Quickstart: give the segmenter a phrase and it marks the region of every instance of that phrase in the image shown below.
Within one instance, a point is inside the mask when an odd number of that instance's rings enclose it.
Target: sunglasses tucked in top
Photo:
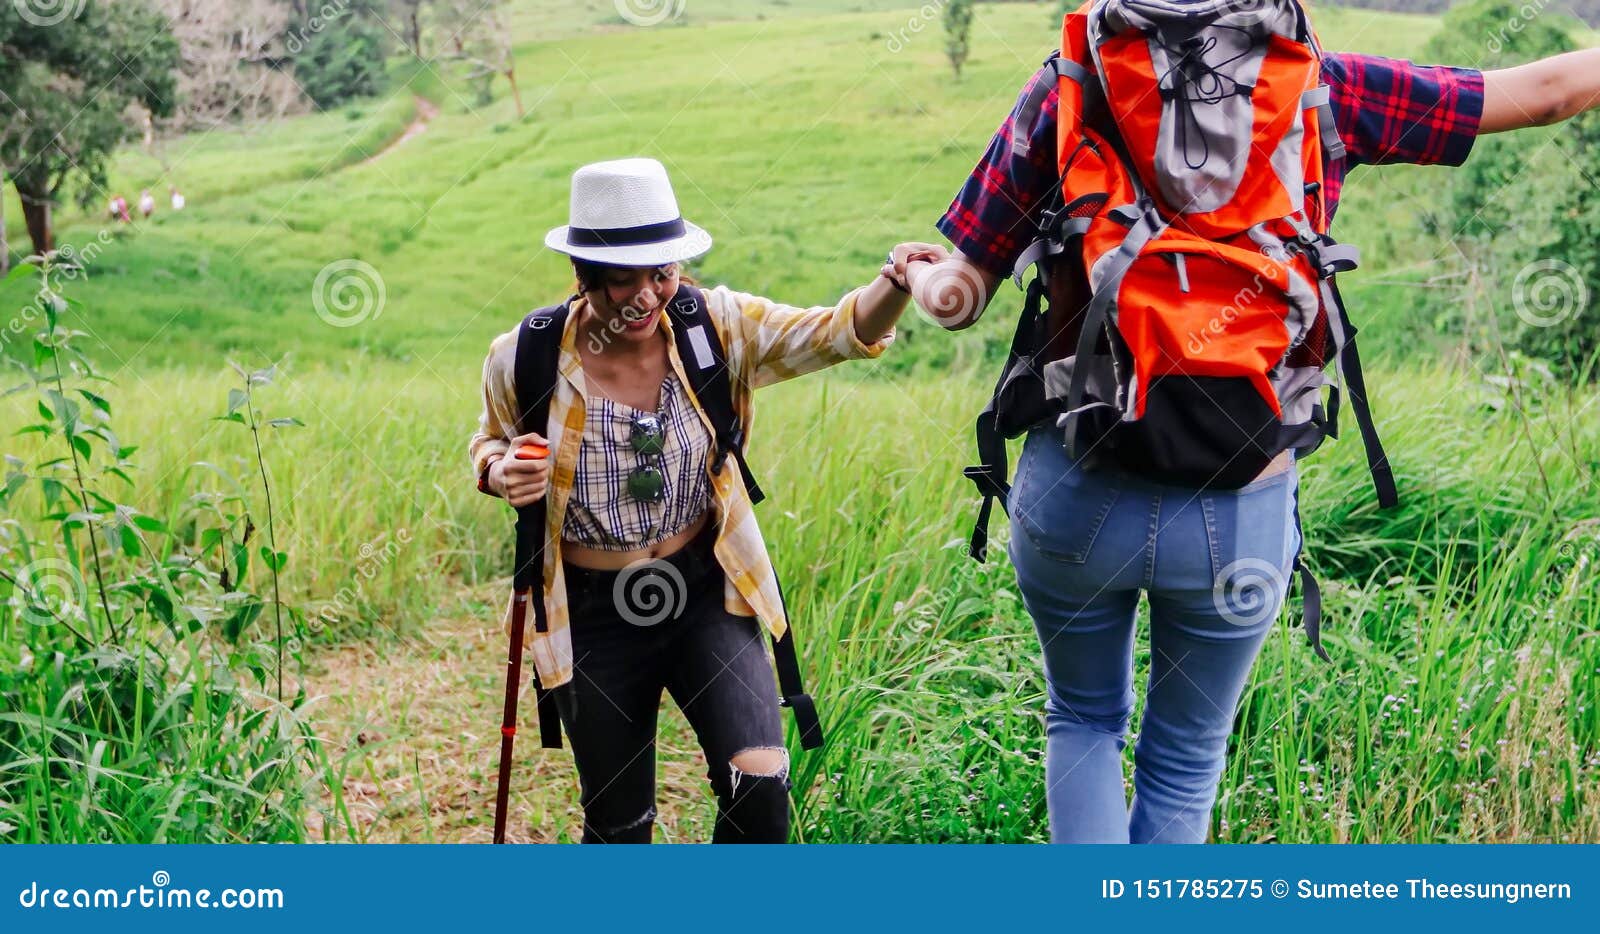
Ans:
[[[672,537],[692,525],[710,507],[711,491],[706,466],[714,443],[677,376],[669,373],[662,385],[659,407],[655,412],[642,411],[598,395],[591,395],[562,537],[569,541],[600,550],[623,551],[643,549]]]

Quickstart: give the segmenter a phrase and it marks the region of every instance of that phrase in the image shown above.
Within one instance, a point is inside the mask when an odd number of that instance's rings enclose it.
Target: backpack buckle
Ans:
[[[978,465],[965,468],[962,474],[976,485],[981,495],[990,498],[1005,500],[1009,493],[1009,485],[999,477],[999,471],[987,465]]]
[[[1049,241],[1057,231],[1058,224],[1065,206],[1043,211],[1038,225],[1041,236]]]
[[[1286,220],[1294,231],[1298,242],[1308,247],[1314,247],[1320,244],[1321,238],[1311,227],[1302,213],[1298,212],[1286,216]]]

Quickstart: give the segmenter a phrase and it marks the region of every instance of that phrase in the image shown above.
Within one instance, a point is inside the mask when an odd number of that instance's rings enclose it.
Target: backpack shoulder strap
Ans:
[[[519,409],[517,429],[519,435],[534,431],[547,436],[550,404],[556,384],[562,337],[569,311],[570,299],[560,305],[539,309],[529,314],[519,329],[514,362],[514,387]],[[536,633],[548,632],[547,610],[544,599],[544,566],[547,499],[518,509],[516,522],[514,576],[515,599],[528,599],[532,606]],[[540,686],[535,672],[536,700],[542,747],[561,748],[560,726],[554,693]]]
[[[518,332],[514,370],[514,384],[519,410],[517,429],[520,434],[535,431],[546,435],[550,402],[556,383],[561,341],[570,305],[570,300],[561,304],[536,310],[528,314]]]
[[[745,487],[753,504],[760,503],[765,497],[746,461],[744,453],[745,435],[733,402],[731,373],[723,345],[711,318],[705,292],[684,282],[666,308],[672,319],[675,343],[689,380],[691,390],[712,423],[717,449],[712,470],[719,472],[730,453],[738,464]]]

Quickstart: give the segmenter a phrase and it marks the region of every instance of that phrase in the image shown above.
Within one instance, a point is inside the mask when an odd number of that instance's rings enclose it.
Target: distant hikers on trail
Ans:
[[[109,199],[107,214],[111,220],[123,223],[131,223],[133,219],[131,215],[129,203],[125,197],[119,194]],[[143,219],[150,219],[156,211],[157,201],[151,190],[147,188],[142,190],[136,207]],[[176,185],[169,186],[171,208],[175,212],[182,211],[186,205],[186,199]]]

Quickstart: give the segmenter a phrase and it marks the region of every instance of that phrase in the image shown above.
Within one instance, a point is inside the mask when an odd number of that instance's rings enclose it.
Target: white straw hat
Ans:
[[[569,210],[570,224],[552,229],[544,240],[550,249],[585,260],[611,265],[637,267],[663,265],[692,259],[707,252],[713,243],[707,232],[683,219],[664,166],[657,159],[635,158],[589,164],[578,169],[572,177]]]

